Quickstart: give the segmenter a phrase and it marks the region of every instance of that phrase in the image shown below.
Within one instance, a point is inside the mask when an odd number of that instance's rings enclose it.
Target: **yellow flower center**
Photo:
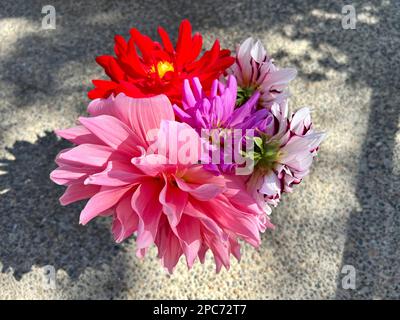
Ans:
[[[159,61],[157,64],[157,66],[153,65],[150,70],[151,73],[155,73],[157,68],[157,72],[160,78],[163,78],[166,73],[172,71],[174,71],[174,67],[173,66],[170,62],[166,61]]]

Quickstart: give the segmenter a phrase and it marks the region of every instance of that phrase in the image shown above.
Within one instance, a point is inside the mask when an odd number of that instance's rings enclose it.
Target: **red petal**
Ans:
[[[114,50],[117,57],[119,57],[125,54],[126,54],[127,48],[127,44],[124,38],[120,35],[116,35],[114,38],[115,42]]]
[[[158,32],[162,41],[164,48],[168,53],[172,55],[174,52],[174,48],[171,41],[169,36],[167,32],[160,26],[158,28]]]
[[[191,26],[189,21],[186,19],[181,22],[179,29],[179,33],[176,48],[177,55],[176,59],[178,64],[183,65],[187,60],[187,56],[190,55],[190,52],[192,48],[191,30]]]
[[[106,98],[110,96],[113,91],[117,86],[117,84],[111,81],[105,80],[93,80],[92,83],[94,84],[95,88],[89,91],[88,94],[89,99],[104,98]]]
[[[197,33],[193,36],[192,41],[192,45],[190,54],[188,57],[187,62],[191,62],[195,60],[198,56],[200,54],[203,42],[202,41],[202,36],[198,33]]]
[[[147,36],[141,34],[137,29],[133,28],[129,31],[135,43],[139,49],[145,62],[147,63],[151,63],[153,59],[152,51],[153,51],[155,45],[153,41]]]
[[[103,67],[106,73],[112,80],[117,81],[123,79],[125,74],[121,68],[116,61],[114,57],[105,55],[104,56],[100,56],[96,57],[96,62]]]

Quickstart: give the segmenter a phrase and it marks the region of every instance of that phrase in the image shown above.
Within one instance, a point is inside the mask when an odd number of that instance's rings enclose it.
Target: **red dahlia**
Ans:
[[[127,43],[121,35],[115,35],[115,51],[116,57],[105,55],[96,58],[97,63],[102,66],[111,80],[92,80],[95,88],[88,92],[89,99],[106,98],[112,94],[116,95],[121,92],[132,97],[143,97],[164,94],[168,96],[172,103],[180,104],[184,79],[198,77],[206,90],[210,88],[213,80],[217,78],[234,62],[234,58],[230,56],[230,51],[225,49],[221,51],[218,39],[215,41],[211,49],[198,58],[202,48],[202,36],[198,33],[193,35],[189,20],[183,20],[180,27],[175,49],[166,31],[160,26],[158,30],[162,43],[154,41],[149,37],[140,33],[137,29],[131,28],[130,33],[131,37]]]

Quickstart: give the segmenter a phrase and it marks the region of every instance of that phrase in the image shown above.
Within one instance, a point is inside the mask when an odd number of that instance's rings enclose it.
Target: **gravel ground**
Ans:
[[[43,1],[19,1],[3,0],[0,7],[0,299],[144,299],[148,298],[315,299],[371,299],[400,298],[400,204],[400,136],[399,131],[400,91],[400,2],[395,0],[371,1],[351,1],[357,12],[356,30],[344,30],[341,24],[342,3],[335,1],[300,0],[271,1],[267,0],[243,1],[218,0],[188,1],[49,1],[57,10],[56,30],[41,30]],[[207,48],[217,36],[224,46],[233,49],[238,42],[250,35],[259,36],[280,66],[297,66],[299,75],[292,85],[291,109],[311,106],[316,127],[329,133],[311,174],[272,214],[277,230],[263,234],[263,244],[258,251],[244,245],[242,262],[233,264],[230,271],[216,275],[211,258],[189,271],[182,260],[173,275],[166,274],[157,260],[154,248],[144,261],[135,258],[133,240],[117,246],[111,239],[109,219],[98,219],[84,228],[77,223],[82,204],[61,207],[57,201],[63,190],[49,181],[48,174],[55,167],[53,157],[67,144],[54,136],[53,129],[72,125],[78,115],[84,113],[88,102],[86,95],[91,79],[100,77],[102,70],[95,63],[94,56],[113,52],[113,34],[127,35],[133,26],[154,37],[157,25],[162,24],[174,37],[181,18],[190,18],[194,29],[203,33]],[[356,289],[343,290],[343,265],[352,265],[356,272]],[[44,274],[50,265],[56,269],[56,287],[46,285]]]

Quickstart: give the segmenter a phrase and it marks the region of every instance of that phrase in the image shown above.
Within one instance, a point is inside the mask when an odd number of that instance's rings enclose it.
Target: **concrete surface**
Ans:
[[[339,299],[352,298],[371,299],[400,298],[400,224],[399,207],[400,143],[399,124],[400,102],[400,2],[395,0],[353,1],[358,17],[356,30],[344,30],[341,25],[341,2],[334,1],[298,0],[266,1],[205,0],[201,1],[49,1],[57,11],[57,30],[41,30],[43,1],[3,0],[0,5],[0,187],[0,299],[125,299],[170,298]],[[129,28],[134,26],[155,37],[156,25],[161,24],[175,37],[179,21],[186,17],[192,21],[194,29],[203,33],[208,47],[216,35],[226,47],[233,49],[236,43],[250,35],[259,36],[280,66],[297,66],[300,74],[291,87],[293,109],[307,105],[311,107],[317,128],[329,132],[311,174],[272,214],[277,230],[264,234],[262,247],[257,251],[244,245],[242,262],[233,264],[230,271],[216,275],[210,257],[204,266],[198,264],[189,272],[182,260],[172,276],[166,275],[155,257],[154,249],[143,262],[135,258],[132,240],[118,246],[112,242],[108,219],[98,219],[85,227],[77,225],[81,204],[61,207],[57,201],[63,190],[49,181],[48,174],[54,168],[53,157],[67,144],[56,139],[51,130],[72,125],[79,114],[83,114],[88,102],[86,94],[92,78],[98,78],[103,72],[95,63],[94,56],[112,52],[114,33],[128,35]],[[343,290],[341,269],[345,265],[353,265],[356,271],[356,290]],[[48,265],[55,266],[56,289],[44,285],[44,273]]]

